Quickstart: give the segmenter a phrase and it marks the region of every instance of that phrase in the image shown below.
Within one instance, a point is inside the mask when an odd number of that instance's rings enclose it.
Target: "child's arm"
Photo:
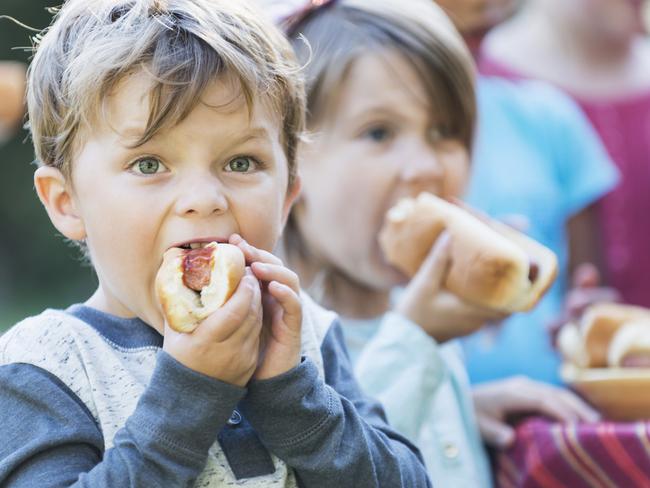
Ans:
[[[337,321],[330,329],[321,347],[325,370],[325,379],[321,378],[314,363],[306,358],[295,368],[280,376],[250,383],[248,394],[242,406],[248,418],[269,450],[293,467],[303,487],[420,487],[431,486],[419,453],[411,443],[388,426],[380,404],[363,396],[354,378],[343,340],[340,326]]]
[[[53,487],[74,486],[94,488],[112,487],[189,486],[205,467],[208,449],[246,390],[197,373],[183,366],[166,353],[161,352],[151,381],[126,425],[115,434],[113,448],[105,450],[104,439],[89,410],[74,393],[56,377],[37,367],[25,364],[13,364],[0,367],[0,485],[10,487]]]
[[[105,449],[105,439],[88,408],[59,378],[40,368],[26,364],[8,364],[0,368],[0,486],[52,487],[57,486],[119,487],[190,486],[205,467],[209,449],[246,391],[243,386],[254,372],[257,360],[261,313],[260,289],[255,277],[245,276],[231,299],[220,309],[209,317],[190,335],[165,337],[165,347],[171,354],[161,351],[152,376],[133,413],[115,435],[110,449]],[[184,356],[181,352],[193,348],[196,352]],[[114,392],[116,404],[120,402],[120,392]],[[183,365],[182,361],[201,363]]]
[[[257,277],[268,286],[266,313],[270,316],[263,358],[241,406],[266,447],[295,470],[302,487],[416,487],[429,486],[426,470],[415,447],[388,426],[380,405],[363,396],[354,378],[338,321],[331,327],[321,346],[326,378],[321,378],[315,365],[307,358],[299,362],[301,343],[301,309],[298,278],[293,272],[284,267],[279,259],[269,253],[255,248],[238,236],[233,236],[229,242],[239,246]]]

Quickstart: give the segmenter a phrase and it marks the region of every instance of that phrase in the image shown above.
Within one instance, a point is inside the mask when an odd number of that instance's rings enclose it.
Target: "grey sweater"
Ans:
[[[353,377],[337,319],[304,296],[303,355],[302,364],[277,378],[251,382],[243,389],[191,371],[161,350],[162,336],[139,319],[122,319],[79,305],[64,311],[49,310],[16,325],[0,339],[0,482],[1,486],[49,487],[71,486],[98,487],[295,487],[430,487],[418,450],[388,426],[380,405],[362,395]]]

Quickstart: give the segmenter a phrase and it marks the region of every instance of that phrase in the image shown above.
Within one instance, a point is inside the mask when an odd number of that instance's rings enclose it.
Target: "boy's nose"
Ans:
[[[201,217],[224,213],[228,207],[228,201],[219,182],[213,177],[206,176],[206,177],[196,179],[190,184],[184,185],[182,192],[178,198],[176,204],[176,214],[184,216],[201,216]]]

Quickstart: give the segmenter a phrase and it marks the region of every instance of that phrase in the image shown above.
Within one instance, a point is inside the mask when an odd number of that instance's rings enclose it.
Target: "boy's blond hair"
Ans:
[[[71,173],[71,162],[83,136],[83,130],[102,118],[106,97],[125,76],[139,70],[148,72],[154,81],[150,93],[150,111],[145,132],[136,146],[144,143],[160,132],[181,122],[199,102],[201,94],[210,82],[225,74],[238,81],[250,111],[254,100],[269,102],[276,111],[282,126],[282,140],[289,166],[289,185],[293,182],[296,170],[295,157],[296,145],[304,125],[304,90],[301,75],[292,50],[282,34],[258,12],[242,0],[68,0],[55,15],[52,25],[41,35],[36,37],[36,53],[29,69],[28,102],[30,126],[38,164],[57,167],[68,177]]]

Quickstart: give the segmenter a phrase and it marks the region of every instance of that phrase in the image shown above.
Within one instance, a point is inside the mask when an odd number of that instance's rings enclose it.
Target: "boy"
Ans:
[[[63,311],[50,310],[19,323],[0,340],[0,482],[5,486],[226,486],[429,486],[417,449],[387,427],[379,406],[362,397],[352,376],[336,318],[299,293],[298,278],[271,254],[300,184],[295,174],[295,146],[304,122],[304,97],[298,68],[282,35],[241,2],[209,0],[71,0],[65,4],[40,42],[30,70],[28,102],[32,134],[40,166],[34,175],[37,192],[57,230],[83,247],[97,272],[99,287],[86,302]],[[175,333],[165,323],[154,293],[154,279],[164,252],[171,247],[185,247],[215,240],[240,246],[250,267],[231,299],[190,334]]]

